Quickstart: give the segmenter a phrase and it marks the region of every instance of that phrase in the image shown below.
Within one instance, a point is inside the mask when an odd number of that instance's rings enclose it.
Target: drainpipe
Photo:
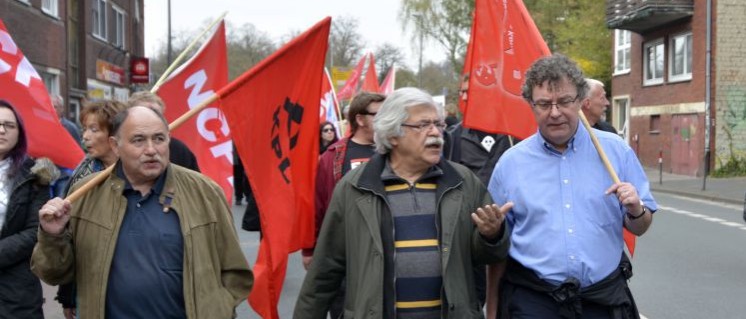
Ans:
[[[706,78],[705,93],[705,118],[704,159],[704,170],[702,188],[703,192],[706,188],[707,176],[709,172],[711,152],[710,148],[711,142],[711,80],[711,53],[712,31],[712,0],[706,0],[706,57],[705,74]]]

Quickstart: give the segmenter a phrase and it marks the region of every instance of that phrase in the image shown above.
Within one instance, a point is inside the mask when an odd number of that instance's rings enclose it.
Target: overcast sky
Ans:
[[[227,10],[227,20],[236,25],[251,23],[258,29],[269,34],[275,41],[293,31],[304,31],[325,17],[350,16],[359,19],[359,32],[367,43],[367,50],[373,50],[382,43],[389,42],[401,48],[410,69],[416,69],[418,54],[417,45],[410,45],[410,35],[403,32],[397,17],[400,4],[399,0],[248,0],[209,0],[171,0],[172,19],[172,32],[180,30],[197,30],[204,20],[211,21]],[[144,0],[145,12],[145,41],[146,55],[150,56],[166,40],[167,30],[167,0]],[[441,61],[444,56],[435,45],[426,45],[423,60]]]

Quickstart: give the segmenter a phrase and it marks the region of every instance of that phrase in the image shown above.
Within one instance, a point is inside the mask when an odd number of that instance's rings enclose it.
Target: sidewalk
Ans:
[[[650,183],[651,190],[661,192],[683,196],[716,201],[739,205],[744,205],[744,195],[746,191],[746,177],[719,178],[707,177],[705,190],[702,190],[703,182],[703,177],[697,177],[678,175],[663,172],[661,185],[661,176],[657,168],[644,167]]]

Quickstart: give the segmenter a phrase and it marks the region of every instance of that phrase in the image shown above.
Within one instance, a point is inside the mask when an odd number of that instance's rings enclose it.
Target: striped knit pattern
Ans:
[[[428,183],[416,183],[413,187],[401,179],[388,181],[385,188],[388,202],[390,206],[394,223],[396,295],[396,308],[397,318],[415,318],[419,319],[434,318],[440,318],[441,310],[441,300],[442,278],[441,265],[436,218],[436,184]]]

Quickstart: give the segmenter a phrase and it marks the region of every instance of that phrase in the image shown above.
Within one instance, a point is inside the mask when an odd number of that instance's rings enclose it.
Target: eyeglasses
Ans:
[[[556,103],[540,101],[541,102],[532,102],[533,106],[537,108],[542,111],[546,111],[550,110],[553,106],[557,106],[558,110],[566,109],[573,105],[574,101],[575,103],[579,97],[577,94],[574,98],[566,98],[558,100]]]
[[[435,127],[440,131],[446,130],[445,129],[447,125],[445,122],[441,121],[424,121],[414,124],[402,123],[401,126],[411,128],[419,132],[427,130],[434,126]]]
[[[335,130],[332,128],[326,128],[321,131],[325,133],[328,132],[332,132]]]
[[[14,122],[11,122],[8,121],[4,122],[0,122],[0,127],[2,127],[7,131],[14,130],[18,128],[18,124]]]

